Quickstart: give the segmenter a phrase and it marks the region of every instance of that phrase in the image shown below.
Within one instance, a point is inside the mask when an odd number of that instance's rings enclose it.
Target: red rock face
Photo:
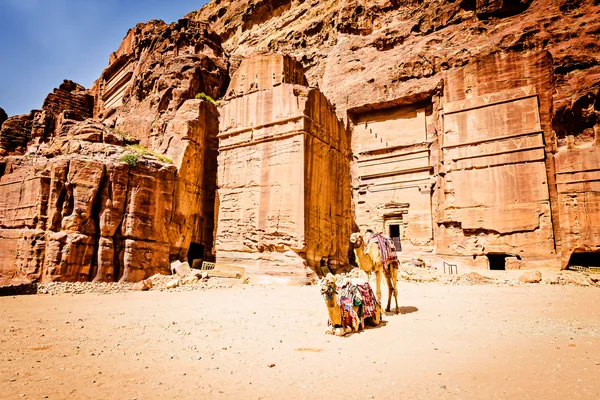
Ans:
[[[580,252],[600,252],[600,228],[597,222],[600,217],[600,177],[598,173],[598,167],[600,163],[600,125],[596,125],[595,130],[595,139],[592,143],[577,146],[572,136],[569,141],[569,145],[561,148],[555,157],[557,175],[558,209],[561,226],[561,235],[563,248]],[[562,264],[566,265],[569,261],[570,251],[562,251]]]
[[[223,46],[231,55],[232,69],[238,68],[239,60],[254,52],[287,52],[303,62],[309,83],[320,88],[335,106],[338,116],[349,122],[352,139],[352,180],[355,222],[363,229],[369,228],[393,234],[407,255],[431,252],[477,266],[490,267],[490,255],[510,260],[510,267],[566,266],[572,251],[598,252],[599,239],[588,221],[597,217],[594,195],[596,177],[589,169],[598,169],[594,129],[600,122],[600,4],[595,0],[511,1],[387,1],[360,2],[331,0],[320,2],[296,2],[214,1],[188,17],[211,22],[223,39]]]
[[[120,48],[111,55],[109,66],[95,84],[93,89],[96,99],[95,115],[119,131],[136,138],[145,146],[152,148],[157,147],[156,140],[160,141],[169,122],[186,100],[194,99],[197,94],[204,93],[214,99],[220,98],[224,93],[228,80],[228,67],[221,46],[221,38],[208,28],[208,24],[187,20],[181,20],[170,25],[160,21],[152,21],[139,25],[129,31]]]
[[[245,266],[249,274],[255,275],[254,280],[305,283],[323,266],[334,270],[347,264],[348,240],[351,230],[349,171],[349,144],[347,132],[328,101],[318,90],[308,88],[300,65],[291,58],[280,55],[264,55],[245,59],[234,75],[222,108],[219,138],[218,197],[218,219],[216,235],[217,262]]]
[[[492,53],[503,52],[529,53],[549,51],[554,61],[553,68],[556,75],[556,91],[553,111],[559,112],[592,93],[596,96],[600,88],[598,21],[599,3],[593,0],[567,1],[563,0],[481,1],[476,0],[450,1],[441,0],[411,1],[380,0],[367,2],[330,0],[315,2],[283,2],[275,6],[260,7],[261,2],[240,0],[236,1],[213,1],[200,10],[189,14],[189,18],[207,21],[223,38],[223,47],[231,54],[233,67],[237,66],[242,58],[254,52],[288,52],[304,64],[310,85],[317,85],[336,106],[340,117],[345,117],[346,109],[387,101],[423,95],[434,90],[447,71],[460,68]],[[594,126],[591,120],[586,127]]]
[[[0,250],[3,268],[1,272],[3,280],[53,280],[74,281],[94,279],[99,280],[140,280],[156,272],[167,272],[169,265],[169,245],[165,227],[170,220],[176,170],[174,166],[163,166],[142,161],[135,168],[114,159],[92,158],[78,147],[79,154],[61,156],[48,160],[37,158],[31,162],[19,160],[9,164],[0,184],[1,199],[0,212],[2,240]],[[125,149],[96,142],[106,150],[122,155]],[[88,142],[74,140],[68,142],[67,148],[74,145],[99,148]]]
[[[550,121],[552,93],[547,90],[551,83],[551,59],[546,53],[527,57],[514,53],[506,53],[501,55],[488,57],[453,73],[448,73],[445,81],[442,153],[445,175],[437,182],[441,185],[437,236],[439,240],[437,250],[439,254],[460,255],[513,254],[528,260],[531,266],[538,260],[544,264],[555,257],[555,232],[559,234],[559,221],[550,204],[555,204],[554,165],[552,158],[554,139]]]
[[[347,237],[353,225],[389,233],[407,258],[432,254],[473,266],[509,268],[566,267],[573,252],[600,254],[598,191],[600,160],[600,5],[597,0],[338,1],[219,0],[171,25],[154,20],[130,30],[99,79],[89,91],[68,80],[46,98],[42,110],[8,118],[0,111],[0,281],[38,280],[141,280],[156,272],[167,271],[170,260],[186,258],[191,248],[208,255],[225,262],[243,263],[260,276],[305,278],[327,264],[333,271],[347,264]],[[225,96],[221,109],[195,96],[202,93],[215,99]]]
[[[111,58],[111,64],[89,94],[81,85],[66,81],[46,98],[42,110],[3,121],[0,137],[0,245],[0,283],[37,280],[84,281],[140,281],[156,273],[168,273],[172,259],[186,259],[191,245],[202,248],[204,258],[212,255],[216,178],[218,114],[214,105],[202,100],[190,100],[200,91],[218,99],[228,78],[218,37],[202,23],[183,21],[169,25],[156,21],[139,25],[127,35],[121,47]],[[93,114],[103,119],[91,119]]]
[[[182,154],[192,155],[196,162],[191,165],[178,164],[180,168],[170,162],[159,162],[152,156],[135,155],[136,165],[119,162],[125,154],[137,154],[130,149],[101,141],[113,141],[114,132],[100,123],[88,120],[74,125],[69,132],[78,133],[67,138],[54,140],[31,158],[7,157],[4,174],[0,180],[0,236],[1,277],[3,281],[35,280],[88,281],[140,281],[156,273],[168,273],[171,258],[185,258],[192,241],[212,245],[212,234],[205,238],[206,230],[212,231],[212,222],[205,226],[202,222],[210,217],[207,202],[214,205],[214,196],[201,196],[205,191],[214,193],[214,178],[199,179],[208,150],[194,148],[210,143],[208,130],[198,127],[188,136],[199,144],[181,144]],[[198,123],[198,117],[212,118],[216,129],[216,118],[212,106],[194,99],[196,113],[191,123]],[[172,130],[182,136],[189,131],[181,128]],[[179,137],[171,139],[171,147],[175,147]],[[183,117],[178,122],[188,128]]]
[[[13,116],[0,125],[0,155],[23,155],[29,145],[37,145],[41,142],[49,140],[53,137],[62,134],[58,130],[65,120],[76,121],[81,121],[92,116],[93,99],[82,86],[70,81],[64,81],[60,86],[47,96],[41,110],[34,110],[28,115]]]

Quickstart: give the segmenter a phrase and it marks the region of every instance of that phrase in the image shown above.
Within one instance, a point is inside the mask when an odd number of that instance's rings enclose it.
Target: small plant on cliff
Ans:
[[[126,147],[130,149],[141,155],[150,155],[151,153],[151,151],[143,146],[142,146],[138,144],[133,144]]]
[[[218,102],[216,101],[208,95],[203,92],[201,93],[196,94],[195,98],[198,99],[200,99],[208,102],[216,106],[218,105]]]
[[[161,162],[163,163],[172,164],[172,160],[168,157],[157,153],[146,148],[138,144],[128,145],[127,147],[142,156],[152,156],[156,158]]]
[[[129,142],[136,140],[134,139],[136,138],[123,131],[118,129],[114,129],[113,131],[117,136],[121,137],[124,141]]]
[[[124,162],[133,168],[137,167],[139,160],[139,158],[137,154],[131,153],[130,153],[123,155],[119,160],[119,161]]]
[[[174,162],[169,157],[162,155],[158,154],[154,154],[157,159],[161,162],[167,164],[171,164]]]

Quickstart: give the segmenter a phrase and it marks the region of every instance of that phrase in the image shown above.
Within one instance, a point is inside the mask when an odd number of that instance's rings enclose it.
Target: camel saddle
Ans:
[[[393,240],[389,237],[378,233],[372,233],[369,239],[367,246],[371,244],[374,240],[378,245],[381,253],[383,266],[387,273],[389,264],[396,262],[397,264],[398,260],[396,250]]]

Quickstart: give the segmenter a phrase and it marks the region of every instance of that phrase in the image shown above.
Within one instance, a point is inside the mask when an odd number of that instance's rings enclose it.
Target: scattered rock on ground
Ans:
[[[190,274],[189,272],[188,276],[194,276],[200,279],[202,278],[203,272],[203,271],[202,271],[198,269],[191,269]]]
[[[49,282],[47,283],[38,283],[38,294],[48,294],[52,295],[69,293],[74,294],[95,293],[104,294],[121,293],[133,290],[133,283],[101,282]]]
[[[540,271],[536,270],[532,270],[526,272],[522,275],[519,277],[519,281],[525,283],[537,283],[541,282],[542,278],[542,275]]]
[[[183,262],[176,261],[171,264],[171,269],[172,273],[175,272],[179,277],[184,278],[188,276],[191,272],[192,270],[187,262]]]
[[[487,283],[491,281],[491,279],[480,274],[476,272],[471,272],[464,275],[461,275],[460,279],[461,281],[465,281],[468,283],[476,284]]]
[[[133,286],[133,290],[140,291],[146,291],[152,288],[153,286],[152,280],[151,279],[147,279],[142,281],[141,281],[134,284]]]

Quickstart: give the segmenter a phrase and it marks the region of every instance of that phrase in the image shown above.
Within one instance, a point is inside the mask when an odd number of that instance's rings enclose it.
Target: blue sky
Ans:
[[[65,79],[70,79],[88,88],[107,66],[109,55],[118,48],[127,31],[138,23],[153,19],[161,19],[167,22],[174,22],[191,11],[201,8],[207,1],[203,0],[0,0],[0,107],[4,108],[9,116],[26,113],[33,109],[41,108],[44,98]]]

